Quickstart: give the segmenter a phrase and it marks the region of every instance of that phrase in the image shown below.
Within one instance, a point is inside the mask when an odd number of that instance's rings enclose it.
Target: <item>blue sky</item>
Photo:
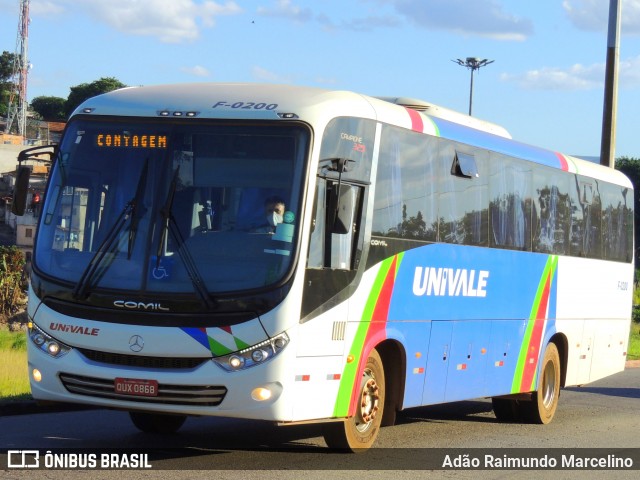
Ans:
[[[405,96],[423,99],[462,112],[468,111],[470,72],[450,60],[475,56],[495,60],[475,76],[473,115],[505,126],[515,139],[568,154],[599,155],[609,1],[600,0],[290,0],[30,0],[29,59],[33,66],[29,76],[28,99],[43,95],[67,98],[71,86],[113,76],[129,86],[198,81],[285,83],[354,91],[377,96]],[[620,54],[620,75],[616,156],[640,157],[640,130],[637,119],[640,108],[640,0],[621,0],[623,21]],[[0,50],[15,51],[20,0],[0,0]]]

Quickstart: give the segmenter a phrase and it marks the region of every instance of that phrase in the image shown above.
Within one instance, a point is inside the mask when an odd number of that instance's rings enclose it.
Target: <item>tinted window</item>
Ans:
[[[532,171],[530,165],[523,162],[518,162],[511,158],[497,154],[492,154],[491,159],[490,192],[490,240],[492,246],[522,250],[529,250],[531,246],[531,191]]]
[[[570,211],[568,182],[569,177],[549,168],[535,166],[533,178],[533,250],[539,252],[557,254],[569,254]]]
[[[570,184],[571,218],[570,247],[570,255],[593,258],[601,258],[602,253],[601,222],[601,204],[598,181],[587,177],[577,175],[572,177]]]
[[[377,175],[373,224],[372,230],[374,235],[428,241],[435,241],[437,234],[437,206],[436,195],[438,183],[436,169],[437,144],[435,138],[394,127],[383,127]]]
[[[608,260],[631,261],[632,237],[631,207],[633,200],[632,195],[632,191],[623,187],[612,185],[601,185],[602,209],[603,251],[603,258]]]
[[[439,240],[450,243],[476,245],[486,245],[488,238],[488,155],[486,151],[480,150],[473,151],[470,147],[459,144],[443,142],[439,152],[440,190],[438,208],[440,221],[439,226]],[[477,166],[477,171],[473,170],[473,165]]]

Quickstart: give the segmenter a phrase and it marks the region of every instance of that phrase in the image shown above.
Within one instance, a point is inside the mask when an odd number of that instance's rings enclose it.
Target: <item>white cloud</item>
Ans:
[[[185,67],[181,68],[181,71],[190,75],[198,77],[210,77],[211,75],[210,71],[207,68],[200,65],[196,65],[192,67]]]
[[[610,2],[605,0],[564,0],[562,5],[570,21],[579,29],[590,31],[607,31],[608,27]],[[640,34],[640,0],[621,0],[621,34]]]
[[[29,11],[31,15],[37,16],[42,15],[55,15],[60,14],[64,12],[64,7],[55,1],[37,0],[30,3]]]
[[[373,15],[363,15],[355,19],[351,19],[335,20],[323,13],[317,13],[307,7],[300,7],[291,0],[275,0],[273,6],[267,7],[258,7],[256,11],[258,15],[266,17],[275,17],[292,21],[299,24],[316,23],[320,25],[325,29],[335,31],[339,30],[352,31],[371,31],[378,28],[396,27],[401,23],[393,14]],[[320,3],[317,6],[322,7]]]
[[[271,7],[258,7],[257,13],[262,16],[279,17],[288,19],[303,23],[313,20],[314,16],[313,12],[308,8],[304,8],[297,6],[290,0],[277,0],[275,6]]]
[[[397,12],[412,22],[423,27],[451,31],[455,33],[470,36],[477,36],[506,41],[523,41],[533,33],[533,23],[528,19],[519,17],[504,11],[501,3],[496,0],[419,0],[383,0],[387,3],[393,4]]]
[[[220,3],[210,0],[199,1],[191,0],[84,0],[80,2],[73,0],[35,0],[32,9],[33,13],[62,13],[66,10],[83,10],[98,20],[125,34],[156,37],[161,41],[167,43],[179,43],[187,41],[192,41],[198,38],[202,27],[214,27],[216,17],[223,15],[231,15],[241,13],[242,9],[232,0],[228,0],[224,3]]]
[[[274,83],[283,83],[288,84],[292,82],[290,77],[284,76],[268,70],[262,67],[258,66],[254,66],[252,69],[252,75],[255,80],[263,82]]]
[[[532,90],[563,90],[568,91],[602,89],[604,84],[605,64],[599,63],[586,66],[578,63],[567,68],[545,67],[520,74],[504,74],[500,77],[502,81],[515,83],[523,89]],[[618,73],[620,86],[630,88],[640,87],[640,56],[620,61]]]
[[[533,90],[586,90],[596,88],[601,86],[604,78],[604,65],[594,65],[587,67],[577,64],[565,69],[553,67],[544,67],[540,69],[530,70],[522,74],[515,75],[503,74],[500,76],[502,81],[517,83],[521,88]]]

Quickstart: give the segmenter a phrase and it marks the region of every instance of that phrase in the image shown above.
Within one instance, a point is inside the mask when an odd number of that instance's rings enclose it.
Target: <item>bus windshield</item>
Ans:
[[[83,296],[97,289],[106,289],[177,293],[205,291],[209,293],[232,292],[262,288],[280,281],[294,261],[299,212],[300,190],[309,144],[309,132],[304,126],[291,124],[233,125],[219,123],[91,121],[80,119],[70,124],[62,141],[52,172],[39,226],[34,267],[44,274],[73,284],[75,293]]]

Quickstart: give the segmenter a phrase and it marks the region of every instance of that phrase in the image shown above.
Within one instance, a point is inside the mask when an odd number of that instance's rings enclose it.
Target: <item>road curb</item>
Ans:
[[[639,368],[640,366],[640,360],[628,360],[626,363],[625,368]]]

